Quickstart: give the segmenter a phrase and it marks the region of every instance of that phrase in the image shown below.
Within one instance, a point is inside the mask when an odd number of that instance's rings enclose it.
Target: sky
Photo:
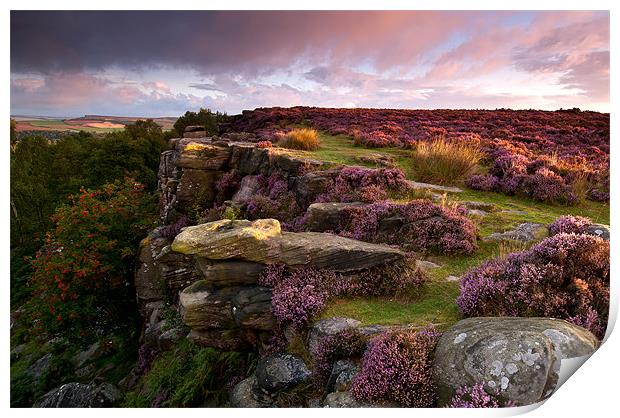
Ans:
[[[11,11],[11,115],[80,116],[86,114],[153,117],[174,116],[204,107],[233,114],[260,107],[305,105],[327,107],[518,109],[554,109],[575,107],[609,113],[609,67],[610,23],[607,11],[362,11],[252,11]]]

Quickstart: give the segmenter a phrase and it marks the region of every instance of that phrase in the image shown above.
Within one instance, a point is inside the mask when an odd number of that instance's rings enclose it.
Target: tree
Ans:
[[[173,126],[178,135],[182,135],[186,127],[194,125],[203,126],[207,134],[214,135],[218,134],[218,124],[228,121],[228,116],[224,113],[218,112],[214,113],[209,109],[201,108],[197,113],[195,112],[187,111],[183,116],[179,117]]]
[[[55,225],[47,234],[44,245],[31,261],[33,274],[29,282],[34,294],[27,304],[34,325],[32,330],[38,334],[43,332],[49,336],[60,336],[85,344],[111,331],[121,324],[127,324],[129,318],[135,315],[135,292],[132,285],[132,273],[139,241],[156,223],[154,195],[145,194],[143,185],[129,178],[93,190],[81,189],[78,195],[71,196],[68,203],[57,208],[52,219]]]

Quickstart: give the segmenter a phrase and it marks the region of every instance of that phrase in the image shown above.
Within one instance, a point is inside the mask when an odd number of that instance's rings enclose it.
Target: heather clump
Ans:
[[[542,241],[528,250],[511,254],[503,258],[488,261],[464,275],[460,283],[460,294],[457,300],[457,304],[462,314],[467,317],[482,316],[537,316],[562,318],[588,329],[600,338],[604,336],[609,308],[609,242],[592,235],[559,233]]]
[[[347,208],[343,213],[340,226],[336,232],[341,235],[364,241],[399,245],[411,251],[434,252],[440,252],[448,254],[471,254],[476,248],[476,227],[465,215],[462,208],[453,208],[443,207],[428,200],[420,199],[401,204],[384,201],[364,206]],[[398,221],[403,225],[397,228],[389,228],[383,223],[388,219]]]
[[[422,272],[415,267],[412,260],[406,259],[404,261],[387,266],[372,268],[353,273],[340,273],[327,269],[320,269],[309,267],[291,269],[279,264],[269,264],[259,278],[259,284],[273,288],[272,305],[272,311],[280,324],[290,324],[299,329],[304,326],[323,309],[331,298],[339,296],[377,296],[396,293],[403,294],[407,291],[419,288],[425,282],[425,277]]]
[[[268,176],[262,174],[257,176],[257,181],[259,185],[259,189],[247,200],[241,203],[242,215],[250,220],[270,218],[278,219],[284,223],[289,223],[294,221],[296,217],[300,216],[302,211],[297,204],[294,193],[288,189],[288,182],[280,173],[276,172]]]
[[[586,227],[592,224],[591,220],[589,218],[578,216],[566,215],[558,218],[552,223],[548,227],[549,235],[555,235],[561,233],[583,233]]]
[[[182,229],[193,224],[190,219],[185,215],[181,215],[176,221],[169,225],[162,227],[159,232],[162,237],[172,240],[180,233]]]
[[[376,402],[396,402],[406,407],[432,407],[436,401],[436,393],[432,375],[433,356],[440,334],[431,327],[420,331],[404,331],[384,333],[372,339],[363,357],[361,370],[352,383],[352,393],[359,401]]]
[[[370,169],[359,167],[345,167],[339,173],[327,186],[324,193],[317,197],[316,202],[347,202],[360,201],[371,202],[384,199],[389,194],[403,195],[409,191],[410,187],[402,170],[390,168],[374,169]]]
[[[494,395],[492,395],[486,392],[482,383],[479,383],[472,386],[464,386],[457,389],[451,402],[446,406],[450,408],[490,408],[511,407],[513,402],[508,401],[506,402]]]

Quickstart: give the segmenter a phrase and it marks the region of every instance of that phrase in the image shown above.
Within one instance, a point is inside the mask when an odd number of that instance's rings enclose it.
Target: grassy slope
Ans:
[[[38,128],[48,128],[49,130],[64,131],[83,131],[99,133],[104,133],[122,130],[125,128],[99,128],[91,127],[83,125],[78,125],[68,124],[63,120],[29,120],[27,121],[19,122],[24,125],[31,125]],[[27,130],[27,126],[25,127]]]
[[[479,249],[471,256],[432,256],[427,259],[440,265],[440,268],[429,271],[430,279],[419,296],[412,300],[404,300],[397,296],[393,298],[358,299],[341,299],[332,301],[321,317],[342,316],[355,318],[366,324],[406,324],[424,325],[432,323],[445,328],[459,319],[455,300],[459,293],[458,282],[449,282],[445,280],[449,275],[460,276],[469,269],[501,253],[500,245],[496,243],[487,243],[479,241]],[[450,194],[447,199],[457,201],[465,201],[472,200],[492,203],[502,210],[526,211],[526,214],[519,214],[494,212],[483,218],[472,218],[477,225],[480,237],[491,233],[506,231],[523,222],[537,222],[545,225],[562,215],[569,214],[589,217],[595,222],[609,224],[609,204],[587,201],[578,206],[558,206],[537,202],[520,197],[464,189],[463,193]],[[345,136],[336,136],[320,133],[321,149],[312,152],[294,151],[295,154],[335,163],[372,166],[355,160],[356,156],[376,154],[387,154],[395,157],[398,165],[410,179],[414,180],[409,157],[411,151],[395,148],[369,149],[354,146],[353,141]]]

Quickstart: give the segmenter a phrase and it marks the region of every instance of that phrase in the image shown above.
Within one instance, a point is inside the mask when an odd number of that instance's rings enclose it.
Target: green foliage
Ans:
[[[81,187],[96,188],[129,175],[145,185],[147,190],[155,190],[160,155],[167,145],[160,127],[151,120],[128,125],[125,130],[100,136],[82,132],[70,135],[55,141],[50,141],[42,137],[28,137],[17,140],[11,146],[10,222],[11,230],[11,305],[23,304],[26,293],[24,285],[30,273],[28,263],[24,261],[24,256],[33,255],[43,243],[46,231],[53,226],[50,217],[58,206],[63,203],[68,195],[78,193]]]
[[[185,339],[173,350],[162,354],[153,364],[149,372],[143,378],[137,390],[126,395],[124,406],[131,407],[184,407],[207,406],[224,406],[228,400],[228,389],[235,383],[249,375],[255,366],[255,355],[247,353],[229,352],[224,352],[211,348],[200,347]]]
[[[128,178],[123,182],[105,185],[101,189],[91,190],[82,189],[79,195],[70,197],[70,204],[59,206],[52,218],[55,227],[47,234],[44,245],[37,253],[31,264],[33,272],[31,279],[33,297],[27,302],[28,309],[34,320],[32,330],[36,333],[44,332],[53,336],[62,336],[85,344],[103,335],[122,323],[134,312],[134,292],[130,281],[139,240],[155,223],[153,199],[145,195],[141,184]]]
[[[202,108],[197,112],[188,111],[175,122],[173,126],[176,133],[180,136],[182,135],[186,127],[194,125],[199,126],[203,126],[208,134],[215,135],[218,133],[218,124],[228,121],[228,116],[224,113],[218,112],[214,113],[209,109]]]

